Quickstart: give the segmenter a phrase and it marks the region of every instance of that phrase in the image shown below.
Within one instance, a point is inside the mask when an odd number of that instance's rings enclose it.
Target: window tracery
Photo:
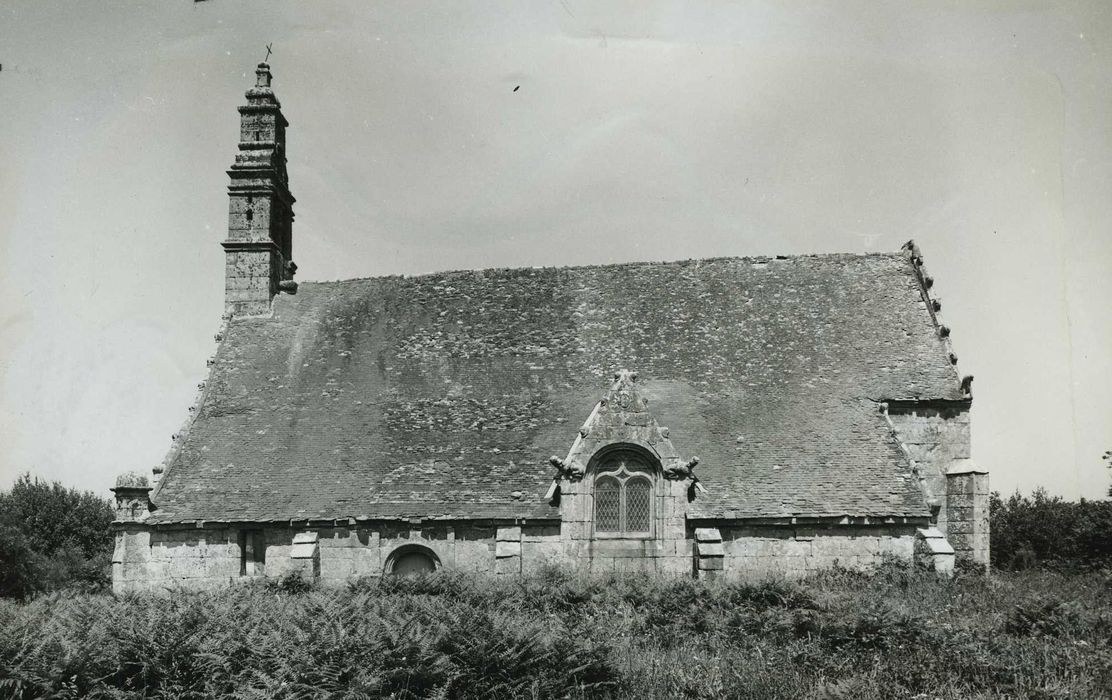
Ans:
[[[653,486],[650,467],[642,458],[630,452],[620,452],[606,457],[598,469],[594,482],[594,527],[596,535],[609,536],[646,537],[652,534]]]

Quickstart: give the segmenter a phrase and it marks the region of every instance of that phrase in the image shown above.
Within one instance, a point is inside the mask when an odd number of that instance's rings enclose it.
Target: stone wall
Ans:
[[[419,525],[384,522],[346,527],[333,526],[293,529],[287,527],[174,529],[149,530],[138,524],[119,525],[113,567],[113,587],[116,592],[214,588],[259,578],[276,579],[300,569],[291,555],[294,535],[309,531],[318,535],[320,583],[335,586],[356,577],[383,575],[393,551],[416,544],[431,551],[444,568],[495,575],[528,575],[550,564],[582,571],[603,572],[619,571],[690,576],[694,568],[694,526],[679,539],[565,539],[555,521],[522,525],[467,523]],[[849,568],[864,568],[878,564],[886,554],[910,561],[914,552],[915,525],[796,527],[722,525],[723,577],[758,579],[771,575],[800,576],[837,565]],[[260,533],[266,555],[246,566],[240,553],[245,533]]]
[[[347,527],[322,527],[293,529],[285,527],[250,527],[239,529],[149,529],[137,524],[118,525],[113,563],[113,587],[116,592],[181,588],[195,589],[217,587],[258,577],[277,579],[300,569],[291,556],[294,536],[300,532],[315,532],[318,537],[320,582],[335,586],[358,576],[377,576],[383,574],[391,554],[400,547],[416,544],[431,551],[445,568],[484,573],[498,573],[518,575],[567,560],[556,523],[544,523],[519,526],[500,526],[468,523],[421,525],[388,522]],[[242,532],[262,534],[266,552],[247,571],[241,552]]]
[[[899,439],[920,471],[921,476],[933,502],[939,506],[938,527],[946,533],[946,513],[945,502],[947,490],[945,475],[955,459],[969,459],[971,450],[970,427],[968,404],[963,404],[947,407],[916,405],[912,406],[890,405],[888,415]]]
[[[245,241],[271,241],[272,219],[278,218],[273,211],[280,205],[269,196],[261,195],[257,196],[252,193],[237,193],[229,199],[229,213],[228,240]]]
[[[880,564],[886,555],[907,561],[913,560],[916,532],[916,525],[887,525],[871,526],[833,526],[819,527],[718,525],[724,552],[723,573],[726,578],[759,579],[774,575],[798,578],[817,571],[837,566],[850,569],[866,569]]]
[[[135,526],[129,526],[116,534],[116,545],[113,558],[113,590],[117,593],[179,588],[199,589],[219,587],[241,578],[241,562],[238,531],[230,529],[216,529],[154,531]]]
[[[271,298],[276,292],[276,284],[281,277],[279,268],[282,261],[275,248],[268,242],[255,248],[247,247],[237,249],[229,248],[226,252],[226,304],[239,315],[256,315],[268,313]]]

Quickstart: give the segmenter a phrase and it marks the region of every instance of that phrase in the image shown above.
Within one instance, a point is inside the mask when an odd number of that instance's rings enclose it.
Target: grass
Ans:
[[[530,579],[508,580],[444,572],[422,579],[362,579],[341,590],[293,590],[247,584],[214,593],[174,593],[163,597],[53,594],[24,603],[0,601],[0,697],[187,698],[424,698],[478,697],[753,698],[1112,698],[1112,575],[1099,573],[1073,575],[1027,572],[940,579],[890,564],[871,577],[839,570],[798,583],[772,580],[751,584],[637,577],[581,577],[550,570]]]

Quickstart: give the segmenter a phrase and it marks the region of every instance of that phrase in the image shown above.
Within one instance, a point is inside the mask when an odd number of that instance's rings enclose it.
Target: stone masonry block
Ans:
[[[976,504],[975,495],[962,491],[957,491],[949,493],[946,500],[947,508],[952,509],[958,507],[972,507]]]
[[[696,528],[695,533],[695,539],[699,542],[722,542],[722,536],[717,528]]]
[[[971,533],[960,533],[951,531],[947,533],[947,538],[956,551],[967,551],[973,549],[974,538]]]
[[[948,510],[948,522],[972,521],[974,516],[974,508],[971,506],[959,506],[951,504]]]
[[[661,574],[674,577],[683,576],[690,576],[692,568],[690,560],[676,557],[671,557],[658,560],[658,567],[657,571]]]
[[[220,578],[238,578],[240,571],[240,563],[238,559],[220,558],[205,558],[204,570],[205,576]]]
[[[121,564],[121,578],[130,581],[146,581],[149,577],[149,573],[147,565],[143,563],[138,563],[134,564]]]
[[[322,557],[321,568],[321,580],[342,581],[354,576],[356,572],[351,559],[335,559],[330,556]]]
[[[677,511],[675,501],[676,500],[669,496],[665,496],[659,499],[662,518],[669,518],[674,516]]]
[[[803,541],[787,541],[783,543],[783,549],[782,554],[787,557],[803,557],[812,555],[812,542],[805,540]],[[843,542],[843,551],[845,551],[845,545]]]
[[[824,556],[812,556],[804,559],[805,568],[809,570],[824,570],[832,568],[840,561],[838,557]],[[776,569],[776,563],[771,563],[768,568]]]
[[[700,558],[707,557],[723,557],[725,554],[724,548],[721,542],[697,542],[697,553]]]
[[[947,494],[950,496],[961,494],[968,494],[973,492],[973,478],[969,475],[962,474],[958,475],[947,475]]]
[[[564,540],[585,540],[588,536],[589,530],[586,523],[579,521],[564,521],[561,526],[561,535]]]
[[[318,555],[318,534],[315,532],[304,532],[294,535],[293,544],[290,551],[290,559],[309,559]]]
[[[952,520],[948,522],[948,529],[947,534],[952,536],[966,534],[971,535],[975,532],[974,524],[970,521]]]
[[[721,557],[699,557],[697,564],[698,569],[702,571],[720,571],[724,569],[724,559]]]

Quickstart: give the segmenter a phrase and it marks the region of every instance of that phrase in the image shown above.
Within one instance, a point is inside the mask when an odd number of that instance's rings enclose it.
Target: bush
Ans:
[[[771,579],[758,583],[742,583],[732,582],[725,585],[721,595],[729,606],[746,606],[760,610],[773,608],[800,609],[811,609],[817,606],[813,594],[798,585],[779,579]]]
[[[9,492],[0,492],[0,597],[19,597],[66,588],[93,591],[105,588],[110,582],[109,569],[113,543],[110,526],[115,513],[110,502],[91,493],[66,488],[57,482],[49,484],[24,474],[13,485]]]
[[[290,571],[280,578],[276,579],[266,579],[264,586],[268,592],[290,595],[296,595],[303,594],[316,589],[315,582],[304,577],[299,573]]]
[[[27,596],[35,590],[36,575],[36,555],[26,537],[18,529],[0,524],[0,596],[17,597]]]
[[[828,616],[819,627],[820,636],[826,640],[835,648],[851,645],[866,650],[887,650],[895,646],[916,644],[924,634],[925,624],[923,618],[884,601],[869,604],[862,609],[856,609],[846,614]]]
[[[1005,623],[1005,631],[1009,634],[1028,637],[1047,636],[1057,637],[1066,635],[1077,630],[1080,624],[1080,613],[1073,605],[1048,596],[1038,596],[1015,605],[1009,613]]]
[[[110,564],[110,552],[101,552],[88,557],[74,547],[67,547],[56,551],[50,557],[35,551],[33,569],[36,580],[36,590],[40,592],[70,589],[86,592],[95,592],[107,589],[111,585]]]
[[[20,476],[7,493],[0,492],[0,522],[19,529],[34,543],[35,550],[49,556],[62,549],[70,548],[79,551],[88,559],[111,548],[112,538],[109,527],[114,517],[114,509],[111,502],[90,492],[67,488],[58,482],[48,483],[26,474]]]
[[[1017,493],[1004,500],[995,492],[990,499],[991,554],[993,566],[999,569],[1018,570],[1037,567],[1063,571],[1086,571],[1112,567],[1112,519],[1112,501],[1090,501],[1068,502],[1056,496],[1049,496],[1044,489],[1036,489],[1030,498]]]

